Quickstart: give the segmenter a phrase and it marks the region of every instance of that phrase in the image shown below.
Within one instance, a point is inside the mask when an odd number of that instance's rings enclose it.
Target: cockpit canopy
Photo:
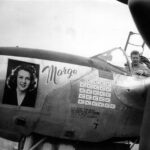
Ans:
[[[92,58],[100,59],[105,61],[109,64],[113,66],[119,70],[125,73],[126,74],[131,74],[131,66],[128,58],[126,54],[122,48],[119,47],[117,48],[112,49],[100,54],[93,57]]]

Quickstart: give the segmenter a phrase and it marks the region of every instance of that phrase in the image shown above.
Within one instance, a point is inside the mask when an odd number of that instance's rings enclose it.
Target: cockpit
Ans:
[[[131,75],[131,64],[126,54],[122,48],[118,47],[119,48],[115,48],[107,51],[98,55],[93,57],[94,58],[100,59],[105,61],[113,67],[116,68],[116,72],[118,73],[118,71],[122,72],[122,73],[127,75]]]
[[[135,71],[131,66],[131,60],[130,56],[131,50],[129,54],[129,51],[125,51],[120,47],[116,48],[115,48],[107,51],[98,55],[93,57],[94,58],[98,60],[99,59],[101,61],[105,61],[111,69],[109,69],[113,71],[111,72],[114,72],[125,75],[139,75],[137,71],[136,73]],[[140,58],[140,66],[144,66],[143,70],[144,69],[146,69],[147,75],[142,74],[140,75],[149,77],[150,75],[150,70],[149,72],[150,67],[150,63],[149,59],[144,56],[146,55],[141,55],[140,51],[139,50]],[[139,68],[139,72],[140,70],[141,69],[143,68]],[[142,51],[145,52],[147,51]],[[142,54],[144,54],[143,52]]]

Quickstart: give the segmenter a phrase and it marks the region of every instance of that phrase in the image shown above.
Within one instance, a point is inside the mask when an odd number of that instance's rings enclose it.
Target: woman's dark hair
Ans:
[[[30,73],[30,81],[31,79],[30,85],[28,89],[28,91],[33,91],[35,88],[36,90],[37,84],[36,70],[35,67],[33,65],[23,64],[24,65],[20,65],[13,69],[12,69],[11,73],[8,77],[6,81],[6,83],[8,87],[8,88],[15,89],[16,89],[17,85],[17,79],[18,73],[21,69],[22,70],[26,71]]]

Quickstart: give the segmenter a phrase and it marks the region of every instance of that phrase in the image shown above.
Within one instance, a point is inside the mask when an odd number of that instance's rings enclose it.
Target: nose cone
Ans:
[[[150,87],[150,78],[141,78],[137,76],[130,77],[118,76],[120,77],[116,77],[115,85],[114,90],[117,97],[120,101],[126,105],[139,110],[143,110],[145,105],[146,98],[147,92],[148,87]]]
[[[148,45],[150,46],[150,14],[149,16],[150,12],[150,0],[129,0],[128,3],[131,13],[136,24],[138,29],[140,32],[142,36]]]

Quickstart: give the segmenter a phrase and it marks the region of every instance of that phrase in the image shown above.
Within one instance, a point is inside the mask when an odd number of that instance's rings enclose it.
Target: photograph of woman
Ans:
[[[8,65],[9,68],[7,72],[7,77],[6,82],[3,99],[3,104],[17,105],[20,106],[33,107],[35,106],[35,102],[37,93],[38,77],[37,69],[39,69],[39,68],[38,64],[37,66],[35,65],[19,61],[13,60],[9,60]]]

